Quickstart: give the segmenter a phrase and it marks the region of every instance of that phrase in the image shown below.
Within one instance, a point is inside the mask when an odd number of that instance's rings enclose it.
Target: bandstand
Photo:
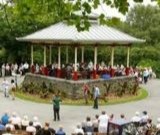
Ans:
[[[38,31],[31,34],[23,37],[17,38],[18,41],[27,42],[29,42],[31,47],[31,65],[33,66],[34,65],[34,46],[39,45],[43,46],[44,50],[44,54],[43,52],[44,58],[43,62],[44,70],[44,75],[48,75],[46,65],[47,67],[47,48],[49,48],[49,64],[53,63],[52,62],[52,47],[57,48],[58,50],[58,56],[57,60],[58,62],[58,66],[56,72],[56,77],[60,78],[61,76],[62,65],[61,60],[61,49],[62,47],[66,47],[66,63],[68,63],[68,59],[69,55],[67,49],[68,51],[68,47],[70,47],[74,48],[74,70],[72,74],[73,78],[74,81],[78,80],[79,72],[78,74],[77,65],[77,60],[78,56],[77,54],[78,48],[81,48],[81,62],[79,63],[84,63],[84,55],[88,55],[84,53],[84,49],[89,46],[90,47],[94,48],[93,69],[92,73],[93,79],[96,79],[97,69],[96,71],[97,59],[98,47],[102,46],[104,47],[108,47],[108,45],[111,49],[111,53],[110,68],[109,74],[112,76],[110,77],[114,76],[114,68],[113,70],[114,62],[114,51],[115,47],[124,46],[122,47],[127,48],[126,75],[128,75],[129,69],[129,63],[130,47],[131,47],[133,43],[142,43],[145,41],[131,36],[116,29],[105,25],[99,25],[98,21],[96,20],[92,20],[91,23],[91,27],[90,25],[89,31],[83,31],[79,32],[76,27],[72,25],[68,25],[67,22],[60,22]],[[35,67],[32,67],[32,72],[33,72],[34,68]]]

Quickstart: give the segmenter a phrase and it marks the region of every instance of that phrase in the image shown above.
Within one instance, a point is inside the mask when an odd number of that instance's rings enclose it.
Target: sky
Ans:
[[[118,11],[117,9],[106,6],[105,4],[101,4],[101,6],[97,7],[99,8],[93,11],[95,13],[99,13],[97,14],[101,13],[99,14],[103,13],[108,17],[117,17],[121,19],[121,20],[125,20],[126,16],[125,18],[125,15],[124,15],[119,12]],[[149,5],[157,5],[157,3],[155,2],[151,2],[151,0],[143,0],[143,3],[142,4],[146,6]],[[138,3],[134,3],[133,0],[129,0],[129,3],[130,7],[129,8],[135,7],[134,6]]]
[[[106,4],[102,4],[97,8],[99,9],[94,10],[93,13],[99,14],[103,13],[104,14],[108,17],[117,17],[121,19],[121,20],[125,20],[125,15],[124,15],[120,13],[119,13],[117,9],[113,8],[110,7],[105,5]],[[152,5],[156,5],[156,2],[151,2],[151,0],[143,0],[143,4],[142,2],[143,5],[148,5],[148,4]],[[132,1],[134,0],[128,0],[129,2],[130,8],[134,6],[135,5],[137,5]],[[0,2],[4,1],[3,2],[6,0],[0,0]]]

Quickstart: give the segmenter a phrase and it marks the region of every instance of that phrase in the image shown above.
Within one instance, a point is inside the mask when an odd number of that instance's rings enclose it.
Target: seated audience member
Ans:
[[[141,119],[141,123],[142,125],[146,124],[149,118],[148,113],[147,115],[147,111],[143,111],[142,114]]]
[[[33,119],[33,125],[36,129],[37,127],[38,126],[42,127],[42,125],[37,116],[34,116]]]
[[[63,131],[63,127],[61,126],[59,126],[59,128],[56,133],[55,135],[65,135],[67,134]]]
[[[138,124],[138,122],[139,124],[141,120],[140,115],[140,113],[138,111],[134,114],[136,115],[132,117],[131,121]]]
[[[31,134],[34,135],[36,133],[36,129],[33,125],[33,122],[31,120],[29,123],[29,126],[26,127],[26,132]]]
[[[36,132],[36,135],[54,135],[55,133],[55,131],[52,127],[51,129],[48,122],[45,122],[45,124],[44,128],[41,129]]]
[[[10,127],[7,127],[6,130],[6,132],[1,135],[14,135],[10,133],[12,132],[11,131]]]
[[[7,112],[5,112],[5,114],[1,117],[1,121],[4,126],[9,122],[9,116]]]
[[[98,122],[99,115],[95,115],[95,118],[92,123],[93,123],[93,131],[95,135],[99,134],[98,133],[98,129],[99,121]]]
[[[4,130],[5,132],[5,127],[0,120],[0,132],[1,134]]]
[[[148,119],[146,126],[146,131],[145,135],[151,135],[153,124],[152,123],[152,119]]]
[[[85,133],[90,134],[94,133],[93,132],[93,125],[91,121],[91,118],[89,117],[86,118],[85,127]]]
[[[77,134],[75,135],[79,134],[84,135],[84,133],[83,129],[82,129],[80,124],[79,123],[74,131],[74,134]]]
[[[157,125],[156,126],[157,130],[160,130],[160,118],[158,118],[157,121]]]
[[[111,114],[109,118],[109,121],[113,121],[114,117],[114,114]]]
[[[99,121],[99,128],[98,129],[100,134],[106,134],[107,132],[108,124],[109,118],[105,111],[102,111],[102,113],[99,117],[98,119]]]
[[[34,122],[30,121],[28,126],[26,128],[26,132],[31,134],[34,135],[36,133],[36,129],[33,125],[33,123]]]
[[[13,112],[11,118],[10,119],[12,123],[15,127],[16,131],[17,130],[21,128],[21,118],[15,113],[17,112]]]
[[[21,127],[22,125],[22,130],[26,130],[26,128],[29,124],[29,120],[27,115],[24,115],[24,116],[22,120]]]
[[[126,122],[126,119],[124,114],[121,114],[120,117],[120,122],[122,123]]]
[[[11,131],[15,131],[15,126],[13,125],[11,120],[9,120],[9,123],[5,125],[6,130],[8,128],[10,128]]]

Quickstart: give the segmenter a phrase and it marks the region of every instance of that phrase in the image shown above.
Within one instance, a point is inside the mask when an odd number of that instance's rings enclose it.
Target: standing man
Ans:
[[[9,83],[4,77],[4,82],[3,80],[2,85],[4,92],[4,97],[9,97]]]
[[[85,83],[84,83],[83,87],[82,90],[83,88],[83,93],[85,101],[85,104],[88,104],[88,100],[89,88],[87,84]]]
[[[93,96],[94,100],[94,104],[93,108],[98,109],[98,98],[100,94],[100,91],[97,85],[95,85],[94,88],[94,96],[93,94],[94,98]]]
[[[11,88],[12,100],[15,100],[15,97],[16,85],[13,79],[11,81]]]
[[[57,93],[54,97],[53,95],[53,99],[52,102],[53,100],[53,105],[54,117],[54,121],[58,120],[59,121],[60,121],[60,117],[59,113],[60,109],[60,104],[61,100],[58,94]]]

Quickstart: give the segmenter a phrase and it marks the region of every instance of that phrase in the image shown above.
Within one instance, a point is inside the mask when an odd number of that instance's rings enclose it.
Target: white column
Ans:
[[[113,68],[114,64],[114,47],[112,47],[111,54],[111,68]]]
[[[66,63],[68,63],[69,62],[68,57],[68,45],[66,48]]]
[[[35,64],[34,63],[33,56],[34,58],[33,51],[33,45],[31,45],[31,65]]]
[[[127,51],[127,67],[129,67],[129,62],[130,50],[130,46],[128,46]]]
[[[74,71],[77,72],[77,47],[75,47],[75,64]]]
[[[44,67],[46,67],[46,52],[47,48],[45,44],[44,49]]]
[[[58,69],[61,69],[61,47],[58,47]]]
[[[94,49],[94,70],[96,70],[97,60],[97,46],[95,46]]]
[[[49,49],[49,64],[52,64],[52,46],[50,44]]]
[[[81,63],[84,63],[84,45],[81,49]]]

